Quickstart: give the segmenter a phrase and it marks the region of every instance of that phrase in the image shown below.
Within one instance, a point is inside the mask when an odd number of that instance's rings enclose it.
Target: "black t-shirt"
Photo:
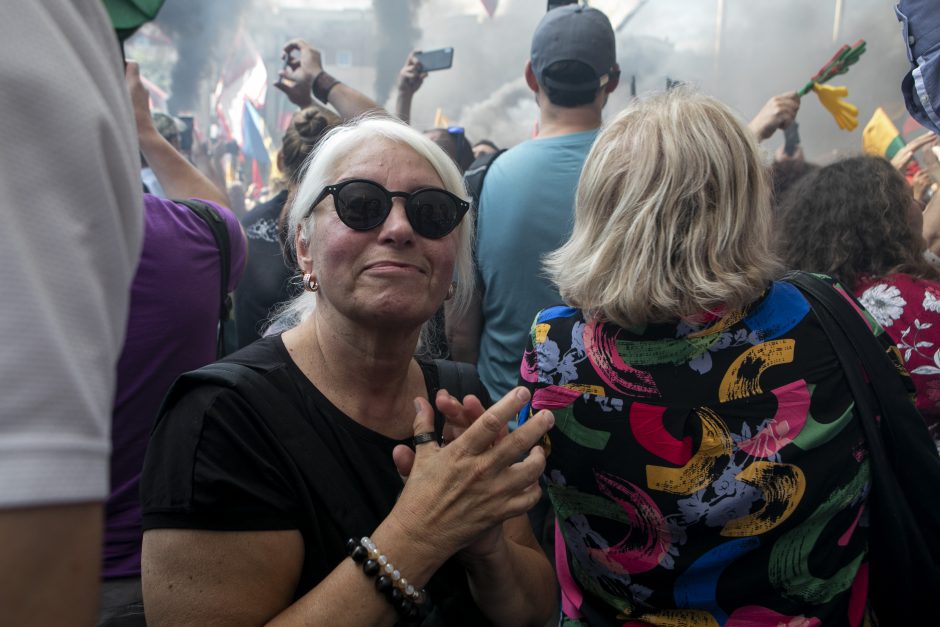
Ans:
[[[227,530],[300,530],[306,553],[295,600],[313,588],[346,558],[345,545],[348,538],[369,535],[390,512],[403,486],[392,459],[392,448],[402,443],[365,428],[337,409],[295,365],[279,335],[265,338],[223,360],[248,366],[272,386],[271,404],[254,408],[238,390],[220,385],[194,385],[178,380],[154,428],[145,460],[141,483],[144,530],[164,528]],[[424,625],[489,625],[471,598],[464,571],[455,560],[448,561],[426,586],[435,608]],[[437,392],[437,374],[433,363],[421,363],[430,399]],[[277,411],[286,402],[298,411]]]
[[[290,284],[292,269],[286,265],[277,231],[277,221],[288,195],[288,191],[284,190],[273,198],[259,205],[241,219],[250,247],[250,252],[242,278],[236,291],[234,309],[238,346],[243,347],[261,337],[261,329],[275,306],[295,296],[299,288]]]

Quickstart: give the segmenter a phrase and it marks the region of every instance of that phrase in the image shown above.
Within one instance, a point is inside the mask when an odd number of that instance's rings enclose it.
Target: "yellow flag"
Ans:
[[[452,123],[443,113],[442,108],[438,107],[436,111],[434,123],[434,128],[448,128],[454,125]]]
[[[896,127],[883,109],[878,107],[863,131],[862,142],[864,153],[884,157],[890,160],[905,143]]]

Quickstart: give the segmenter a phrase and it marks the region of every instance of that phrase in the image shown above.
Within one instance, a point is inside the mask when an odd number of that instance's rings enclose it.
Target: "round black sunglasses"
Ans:
[[[303,218],[309,217],[315,207],[328,195],[332,196],[338,217],[349,228],[362,231],[370,230],[383,223],[391,212],[394,197],[403,197],[405,201],[405,211],[409,222],[416,233],[428,239],[439,239],[450,233],[460,222],[470,206],[468,202],[445,190],[437,188],[421,188],[411,193],[388,190],[376,182],[365,179],[353,179],[324,187]]]

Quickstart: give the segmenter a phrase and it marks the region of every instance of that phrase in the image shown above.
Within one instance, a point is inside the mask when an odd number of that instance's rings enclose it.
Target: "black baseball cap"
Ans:
[[[616,45],[614,32],[611,24],[605,13],[593,8],[572,4],[550,10],[542,18],[533,36],[531,48],[531,63],[534,74],[541,85],[564,91],[582,91],[600,87],[606,83],[616,61]],[[545,70],[554,64],[563,61],[578,61],[592,69],[596,78],[590,81],[572,84],[544,77]]]

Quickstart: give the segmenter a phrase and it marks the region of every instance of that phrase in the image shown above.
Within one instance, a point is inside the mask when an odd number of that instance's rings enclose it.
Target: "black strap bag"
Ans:
[[[869,558],[869,597],[879,625],[940,625],[940,456],[921,416],[909,397],[898,370],[849,301],[825,281],[807,273],[799,273],[787,279],[803,292],[829,338],[842,367],[857,408],[868,444],[871,468],[871,490],[868,501],[870,525]]]
[[[192,200],[176,200],[175,202],[185,205],[205,222],[209,228],[216,243],[220,258],[220,306],[217,342],[217,357],[221,358],[227,354],[225,338],[225,326],[231,318],[233,303],[231,295],[228,290],[230,271],[230,244],[228,231],[224,220],[213,207],[200,201]]]

